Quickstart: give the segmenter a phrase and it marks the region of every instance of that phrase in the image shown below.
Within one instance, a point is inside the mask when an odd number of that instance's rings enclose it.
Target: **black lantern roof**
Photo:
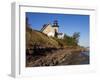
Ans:
[[[59,27],[58,22],[59,21],[55,20],[52,26],[53,27]]]

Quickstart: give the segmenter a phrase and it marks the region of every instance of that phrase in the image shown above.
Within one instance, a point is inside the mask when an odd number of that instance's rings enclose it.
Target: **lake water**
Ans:
[[[89,64],[89,60],[90,54],[89,56],[89,51],[85,52],[81,52],[80,56],[83,57],[87,58],[86,59],[86,60],[81,62],[80,64]]]

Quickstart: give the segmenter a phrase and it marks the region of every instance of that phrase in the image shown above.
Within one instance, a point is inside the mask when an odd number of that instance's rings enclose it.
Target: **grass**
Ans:
[[[58,47],[59,45],[59,44],[56,40],[51,37],[49,37],[41,32],[36,30],[30,29],[32,28],[27,27],[26,30],[26,47],[28,48],[30,45],[39,44],[42,46],[47,47]]]

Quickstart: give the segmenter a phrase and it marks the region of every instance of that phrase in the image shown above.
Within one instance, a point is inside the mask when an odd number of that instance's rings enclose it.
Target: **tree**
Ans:
[[[68,46],[76,46],[77,45],[75,41],[75,39],[72,39],[74,38],[65,34],[64,37],[64,43]]]
[[[57,30],[55,28],[55,36],[57,39],[58,35]]]
[[[78,45],[80,34],[80,32],[74,32],[72,38],[73,36],[73,38]]]

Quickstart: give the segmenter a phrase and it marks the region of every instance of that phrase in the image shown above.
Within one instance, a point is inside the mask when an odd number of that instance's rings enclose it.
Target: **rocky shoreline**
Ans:
[[[27,61],[26,59],[26,67],[32,67],[47,66],[51,66],[66,65],[76,65],[81,64],[82,60],[83,61],[89,60],[89,57],[87,56],[80,56],[81,50],[79,49],[68,49],[70,50],[66,49],[58,49],[60,50],[56,50],[49,52],[45,53],[45,55],[36,55],[34,56],[30,55],[26,57]]]

